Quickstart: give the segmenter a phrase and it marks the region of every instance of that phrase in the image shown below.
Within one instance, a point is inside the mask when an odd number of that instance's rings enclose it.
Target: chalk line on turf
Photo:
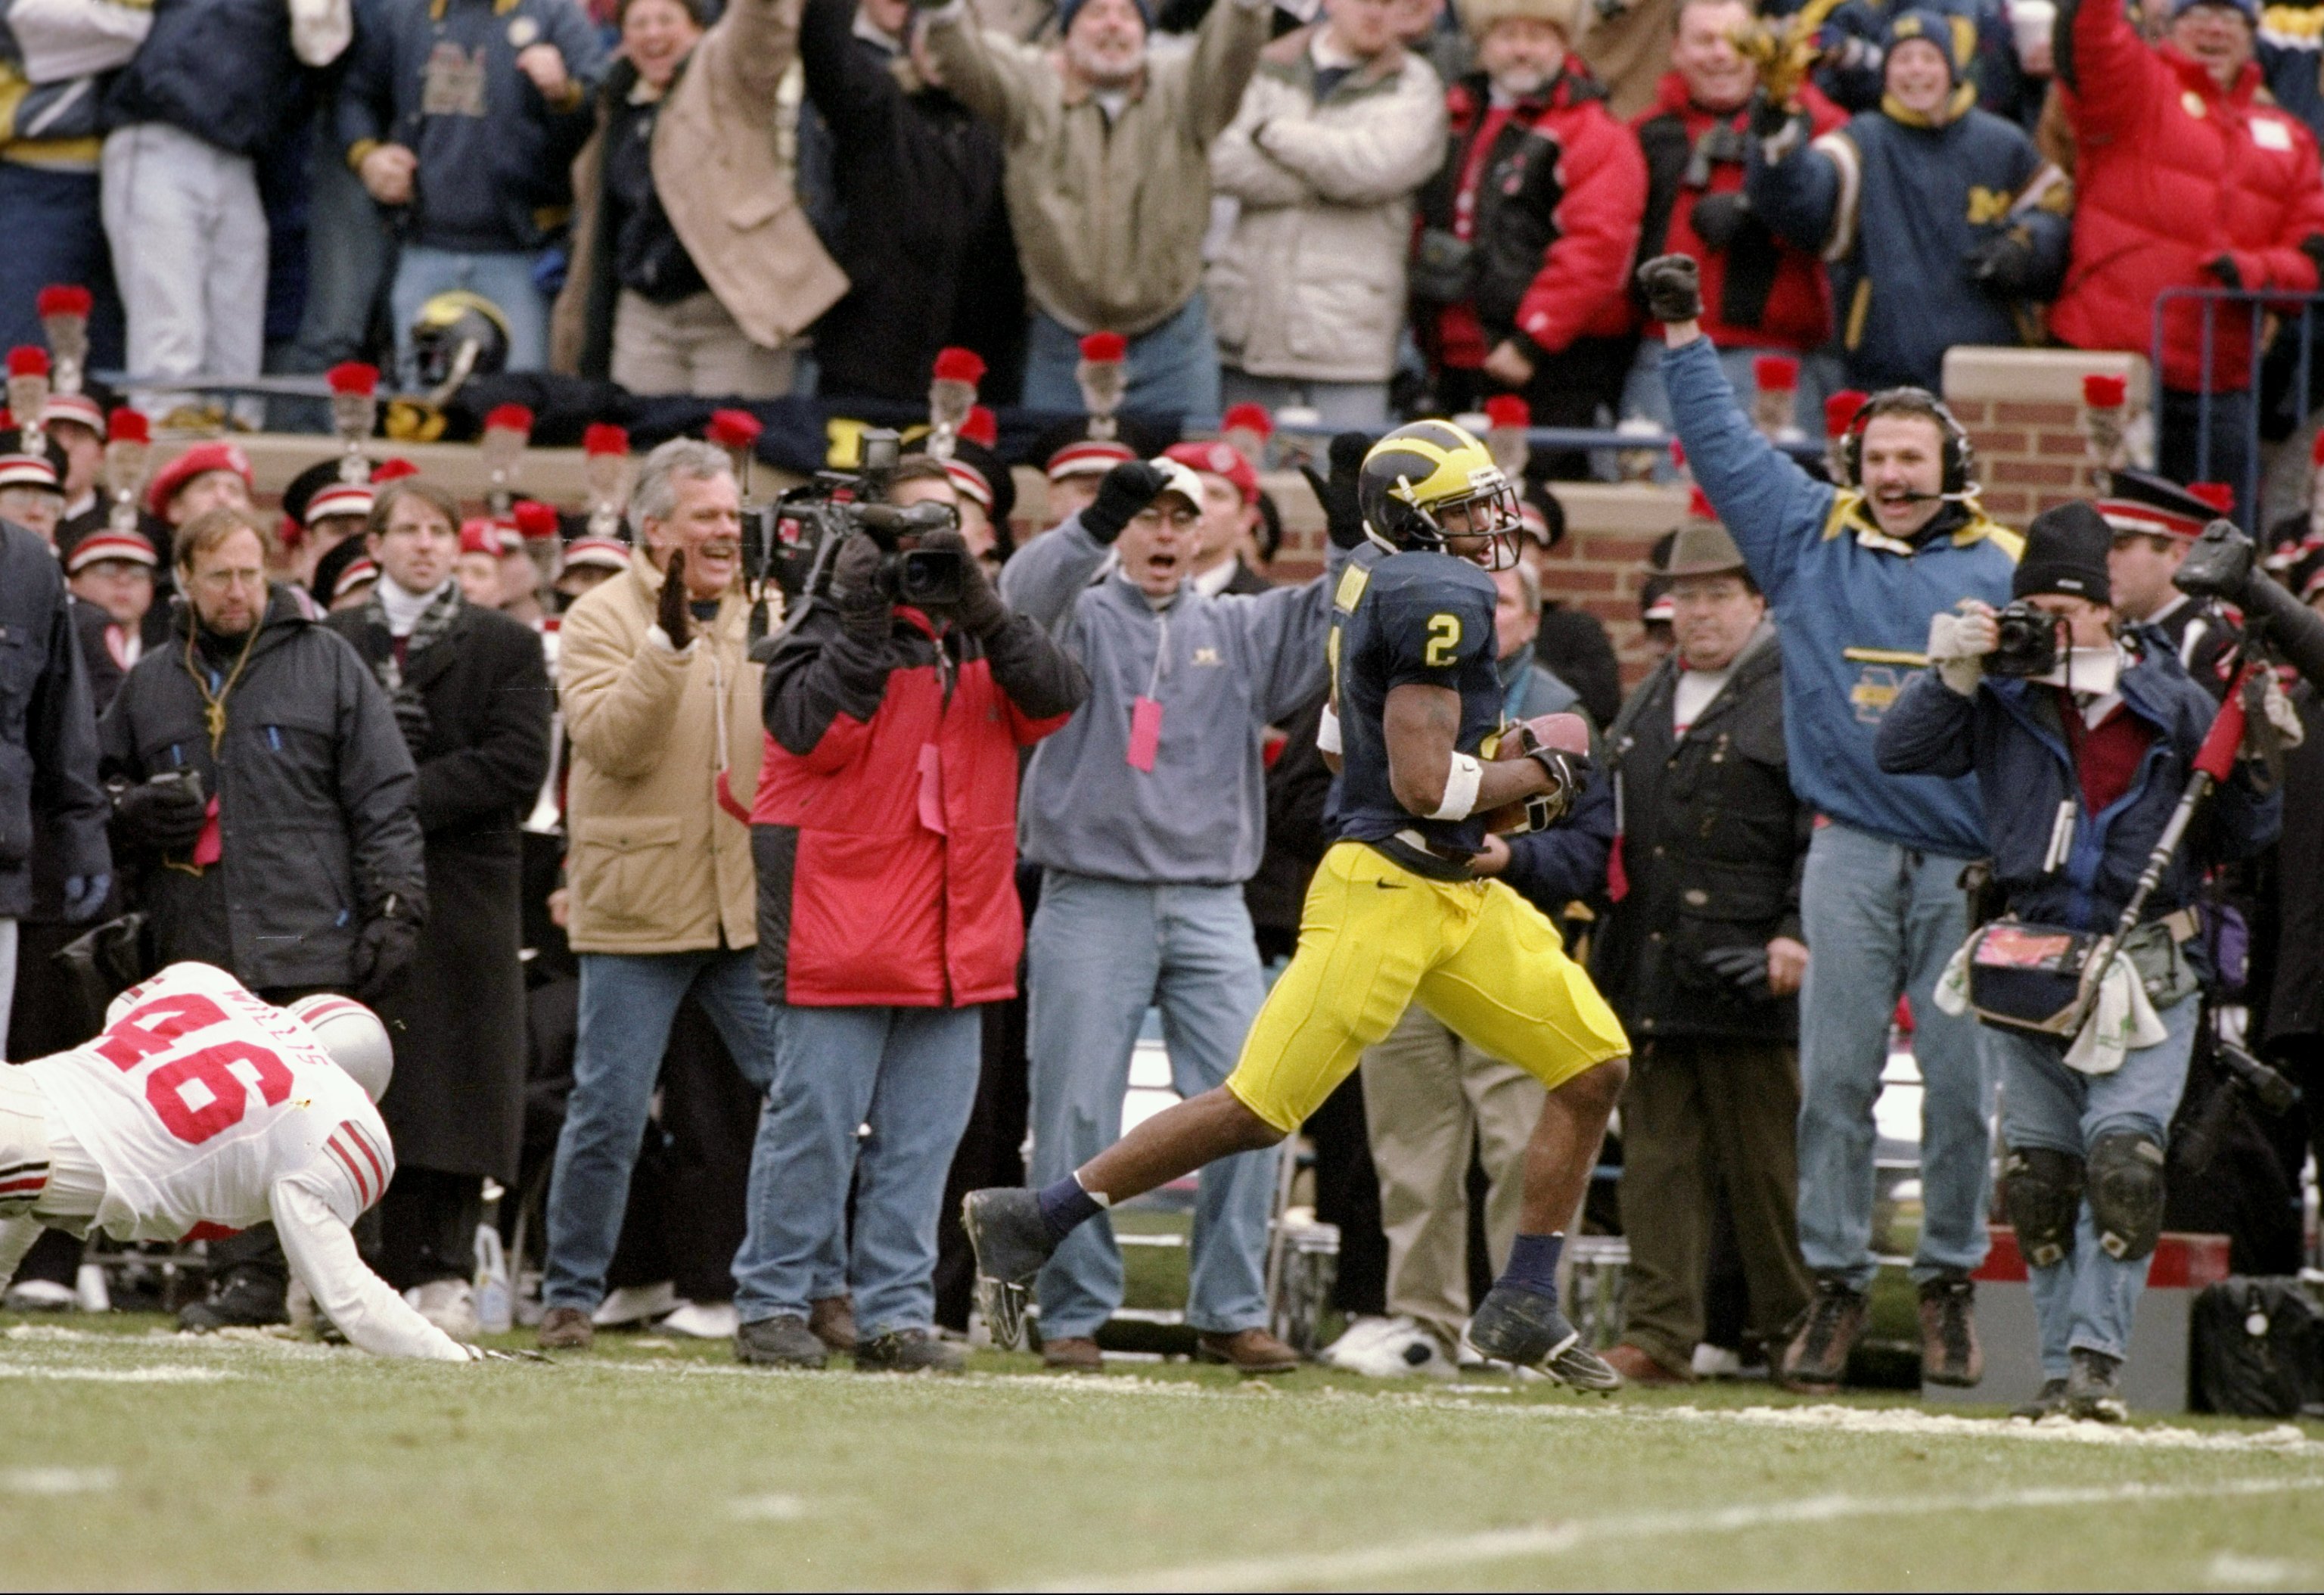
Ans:
[[[107,1466],[77,1467],[53,1466],[26,1466],[0,1470],[0,1493],[47,1497],[108,1491],[119,1484],[118,1470]]]
[[[153,1383],[210,1382],[237,1378],[235,1374],[217,1369],[157,1366],[117,1369],[53,1367],[0,1361],[0,1378],[25,1378],[115,1383]]]
[[[1636,1514],[1442,1536],[1338,1553],[1314,1553],[1187,1564],[1117,1578],[1084,1576],[1033,1586],[1038,1590],[1229,1590],[1315,1585],[1370,1585],[1416,1572],[1440,1573],[1480,1563],[1551,1557],[1628,1541],[1728,1534],[1884,1517],[1913,1517],[2271,1496],[2324,1489],[2324,1474],[2290,1479],[2255,1479],[2189,1486],[2143,1484],[2017,1489],[1992,1494],[1894,1497],[1830,1496],[1743,1504],[1702,1511]]]

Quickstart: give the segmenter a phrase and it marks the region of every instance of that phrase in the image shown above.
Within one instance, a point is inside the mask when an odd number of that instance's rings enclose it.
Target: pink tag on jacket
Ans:
[[[219,817],[219,798],[214,793],[208,800],[205,823],[195,842],[191,855],[191,862],[205,868],[218,863],[222,858],[222,829]]]
[[[938,744],[923,743],[919,752],[918,816],[924,827],[939,835],[947,834],[943,798],[941,756]]]
[[[1151,773],[1157,761],[1164,705],[1148,696],[1142,695],[1134,699],[1131,724],[1125,760],[1133,768],[1143,773]]]

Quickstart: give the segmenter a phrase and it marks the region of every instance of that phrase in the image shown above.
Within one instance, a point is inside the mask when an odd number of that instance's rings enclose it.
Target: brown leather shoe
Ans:
[[[1821,1277],[1809,1306],[1775,1372],[1777,1383],[1784,1389],[1800,1394],[1822,1395],[1836,1392],[1843,1381],[1850,1352],[1868,1323],[1868,1299],[1839,1277]]]
[[[807,1328],[832,1351],[851,1355],[857,1350],[858,1336],[851,1295],[844,1295],[810,1302],[807,1318]]]
[[[1100,1348],[1093,1338],[1069,1337],[1043,1341],[1042,1352],[1044,1367],[1052,1370],[1071,1373],[1098,1373],[1102,1371],[1103,1360]]]
[[[1204,1332],[1197,1337],[1196,1360],[1229,1364],[1245,1375],[1265,1375],[1289,1372],[1297,1369],[1302,1360],[1295,1350],[1265,1330],[1254,1327],[1231,1333]]]
[[[1923,1283],[1918,1289],[1924,1383],[1959,1388],[1974,1387],[1982,1380],[1983,1360],[1974,1317],[1974,1283],[1963,1275],[1942,1275]]]
[[[1645,1387],[1663,1387],[1686,1385],[1693,1382],[1691,1371],[1683,1375],[1670,1369],[1642,1349],[1628,1342],[1621,1342],[1603,1353],[1603,1360],[1619,1373],[1627,1383]]]
[[[589,1312],[570,1306],[555,1306],[548,1309],[537,1330],[537,1344],[544,1351],[590,1349],[594,1341],[594,1327]]]

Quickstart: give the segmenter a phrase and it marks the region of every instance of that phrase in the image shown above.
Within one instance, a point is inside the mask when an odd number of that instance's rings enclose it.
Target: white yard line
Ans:
[[[1077,1578],[1034,1587],[1041,1590],[1195,1590],[1372,1585],[1417,1573],[1446,1573],[1487,1563],[1556,1556],[1624,1542],[1742,1533],[1794,1525],[1815,1525],[1873,1517],[1917,1517],[2255,1497],[2324,1489],[2324,1475],[2290,1479],[2259,1479],[2188,1486],[2139,1484],[2026,1489],[1981,1495],[1881,1497],[1828,1496],[1740,1505],[1690,1513],[1650,1513],[1446,1535],[1340,1553],[1305,1554],[1187,1564],[1120,1578]]]
[[[213,1382],[240,1377],[221,1369],[196,1367],[151,1367],[119,1369],[104,1369],[39,1366],[0,1361],[0,1378],[25,1378],[115,1383],[137,1383]]]

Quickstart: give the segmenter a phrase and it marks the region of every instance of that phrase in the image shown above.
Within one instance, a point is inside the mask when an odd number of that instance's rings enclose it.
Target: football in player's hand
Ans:
[[[1506,728],[1492,753],[1496,762],[1532,757],[1537,751],[1565,754],[1586,761],[1590,744],[1591,730],[1584,717],[1569,712],[1537,716]],[[1542,829],[1563,815],[1572,794],[1554,791],[1499,806],[1485,816],[1488,833],[1503,835],[1517,834]]]

